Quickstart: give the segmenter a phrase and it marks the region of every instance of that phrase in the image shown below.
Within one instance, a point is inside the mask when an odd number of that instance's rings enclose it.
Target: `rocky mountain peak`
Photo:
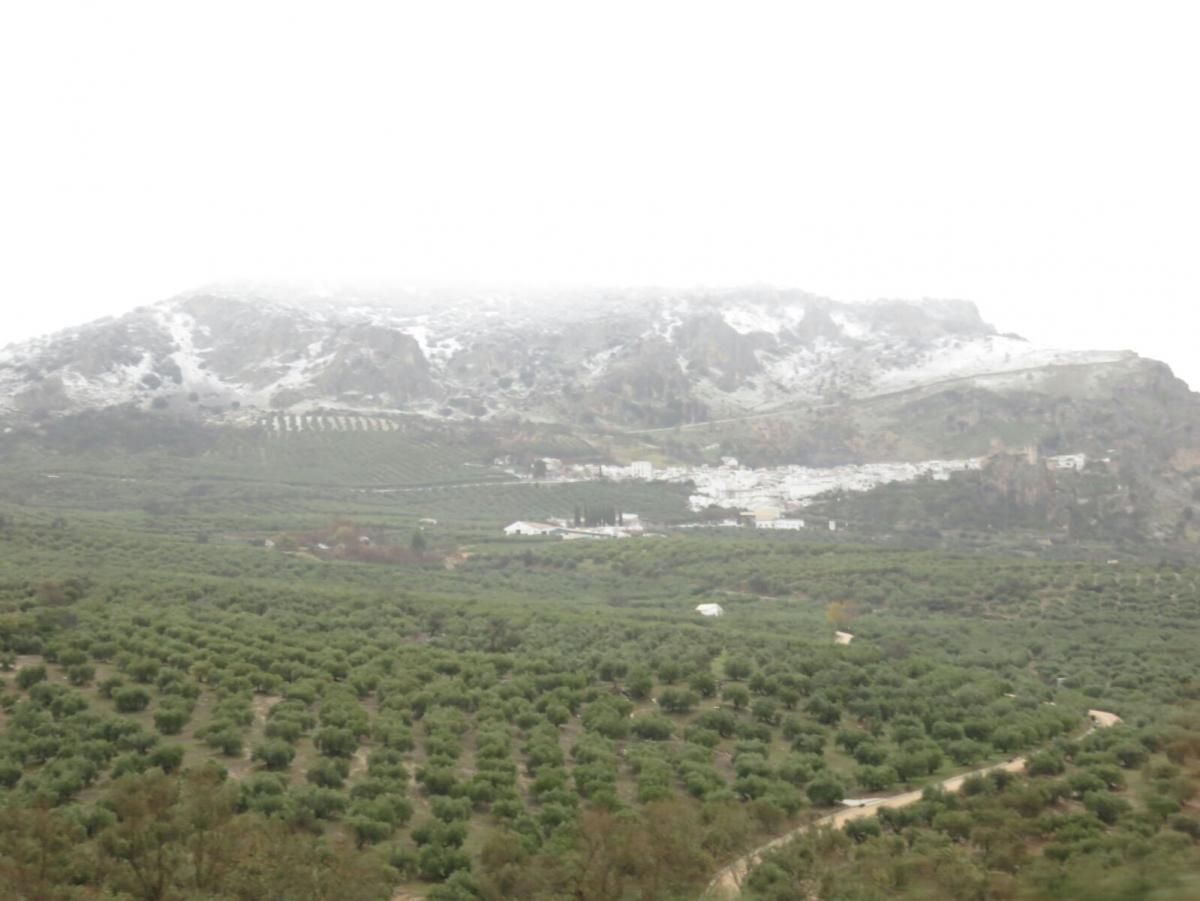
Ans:
[[[400,411],[441,418],[520,417],[556,421],[596,420],[618,426],[664,426],[804,405],[837,403],[954,379],[982,378],[1081,363],[1115,362],[1125,355],[1060,351],[998,334],[969,302],[950,300],[844,303],[798,291],[758,286],[717,290],[424,291],[392,288],[318,290],[268,286],[217,286],[0,351],[0,408],[11,414],[44,415],[113,404],[162,405],[183,397],[207,410],[308,410],[316,407]]]

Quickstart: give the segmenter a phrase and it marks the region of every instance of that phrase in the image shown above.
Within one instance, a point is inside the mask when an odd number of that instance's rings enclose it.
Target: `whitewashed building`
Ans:
[[[1046,458],[1046,462],[1051,469],[1060,470],[1069,470],[1082,471],[1085,467],[1087,463],[1087,456],[1083,453],[1071,454],[1052,456]]]
[[[724,615],[724,611],[720,604],[712,603],[704,603],[696,606],[695,610],[703,616],[708,617],[719,617]]]
[[[632,478],[644,480],[648,481],[653,479],[654,469],[652,462],[648,461],[635,461],[630,464],[629,469]]]
[[[552,524],[526,521],[517,521],[505,527],[504,532],[506,536],[535,536],[553,534],[560,531],[560,527]]]

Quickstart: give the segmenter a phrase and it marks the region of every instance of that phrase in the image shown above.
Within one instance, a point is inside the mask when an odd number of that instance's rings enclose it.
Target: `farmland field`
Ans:
[[[40,451],[9,444],[0,474],[0,875],[15,898],[252,898],[309,898],[554,899],[699,898],[719,869],[750,849],[833,810],[842,799],[897,793],[1026,754],[1028,773],[967,782],[962,797],[940,794],[842,834],[809,833],[766,858],[741,885],[743,898],[1142,898],[1149,867],[1160,898],[1194,897],[1200,833],[1200,571],[1158,561],[1101,562],[837,543],[825,535],[694,532],[602,543],[500,538],[502,524],[606,502],[666,525],[686,515],[686,495],[677,485],[521,484],[460,448],[396,430],[326,430],[220,432],[203,446]],[[1088,731],[1093,708],[1121,717],[1112,729]],[[708,620],[694,608],[718,603],[725,615]]]

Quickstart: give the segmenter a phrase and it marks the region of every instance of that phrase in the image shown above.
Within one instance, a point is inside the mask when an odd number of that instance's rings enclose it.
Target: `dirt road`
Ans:
[[[741,857],[720,871],[708,886],[705,897],[712,899],[730,899],[738,897],[742,883],[750,872],[768,852],[783,845],[811,829],[824,827],[839,829],[851,821],[876,815],[881,808],[901,808],[918,802],[924,794],[924,788],[878,799],[872,799],[859,806],[847,808],[825,816],[785,834]],[[996,771],[1023,772],[1027,758],[1020,756],[1003,763],[955,776],[936,784],[945,792],[958,792],[968,777]],[[1110,727],[1120,722],[1120,717],[1105,711],[1089,710],[1088,715],[1093,724],[1088,732],[1098,728]]]

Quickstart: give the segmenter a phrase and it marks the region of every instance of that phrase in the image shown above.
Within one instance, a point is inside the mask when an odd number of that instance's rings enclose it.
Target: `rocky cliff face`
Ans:
[[[969,303],[956,302],[843,304],[798,292],[755,288],[717,292],[625,292],[433,297],[400,292],[318,297],[299,292],[222,290],[195,293],[0,351],[0,412],[40,416],[123,403],[146,406],[184,396],[207,408],[301,411],[321,407],[415,413],[442,418],[516,418],[628,428],[667,427],[807,406],[832,405],[949,383],[973,384],[1023,376],[1040,380],[1065,366],[1117,364],[1134,358],[1130,354],[1065,352],[996,333]]]

